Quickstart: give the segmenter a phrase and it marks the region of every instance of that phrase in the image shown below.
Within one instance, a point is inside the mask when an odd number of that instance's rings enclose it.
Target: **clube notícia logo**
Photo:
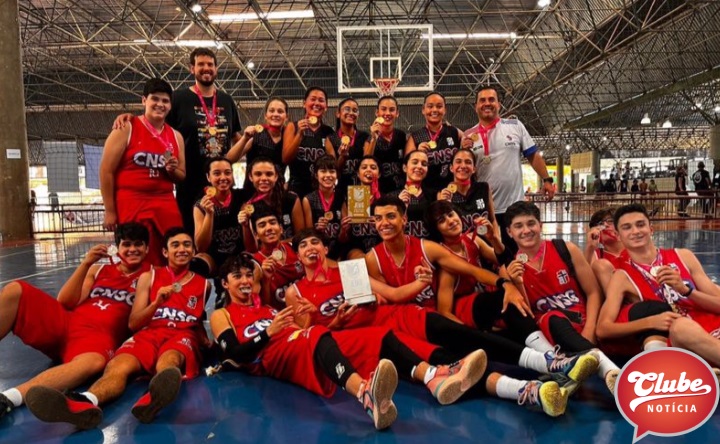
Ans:
[[[649,434],[668,437],[686,434],[702,426],[712,415],[718,405],[718,380],[709,365],[695,353],[682,349],[670,347],[664,349],[644,352],[631,359],[623,368],[617,380],[615,394],[616,403],[620,411],[627,421],[635,427],[633,444]]]

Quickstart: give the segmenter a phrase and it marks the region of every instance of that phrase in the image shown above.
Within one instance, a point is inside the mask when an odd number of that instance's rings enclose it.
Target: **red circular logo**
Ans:
[[[636,356],[625,365],[618,378],[615,393],[617,406],[627,421],[635,426],[633,443],[650,434],[661,436],[675,436],[687,433],[703,425],[715,411],[718,403],[718,380],[709,365],[697,355],[686,350],[670,347],[666,349],[643,352]]]

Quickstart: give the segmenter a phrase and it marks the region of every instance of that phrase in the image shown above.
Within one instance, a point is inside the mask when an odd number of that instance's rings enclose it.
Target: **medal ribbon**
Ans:
[[[463,186],[467,186],[471,185],[471,179],[461,180],[455,179],[454,182],[458,185]]]
[[[216,125],[217,107],[217,92],[215,91],[213,92],[212,113],[208,108],[203,97],[200,92],[196,84],[194,90],[200,101],[203,111],[206,115],[207,127],[213,127]]]
[[[172,283],[174,283],[178,282],[182,279],[188,274],[190,270],[188,268],[179,275],[176,275],[173,271],[169,266],[166,266],[166,268],[171,277]]]
[[[355,143],[357,132],[358,131],[354,131],[349,143],[348,142],[348,147],[353,147]],[[345,135],[342,131],[338,131],[338,138],[339,136],[341,140],[342,138],[342,136]]]
[[[427,134],[431,141],[436,141],[438,138],[443,129],[443,124],[441,124],[440,129],[433,133],[427,126],[425,127]]]
[[[395,260],[392,255],[387,249],[386,245],[383,242],[383,248],[391,266],[391,270],[396,282],[399,287],[409,282],[408,275],[408,268],[407,264],[410,253],[410,244],[408,236],[404,236],[405,244],[405,253],[401,264],[404,264],[403,279],[401,279],[400,275],[400,271],[398,266]]]
[[[489,157],[489,147],[488,134],[490,130],[494,129],[499,122],[500,122],[500,118],[497,118],[493,123],[486,127],[481,124],[482,123],[478,124],[477,132],[480,136],[482,140],[484,149],[484,153],[485,157]]]
[[[326,212],[330,211],[330,209],[334,201],[335,195],[334,191],[329,200],[326,200],[321,190],[318,190],[318,194],[320,199],[321,204],[323,208],[324,212]]]
[[[230,204],[232,197],[232,193],[230,192],[228,192],[228,196],[222,201],[220,201],[217,197],[217,196],[213,199],[223,208],[227,208]]]
[[[256,192],[251,199],[250,198],[246,204],[252,204],[256,202],[260,201],[264,199],[268,196],[269,193],[258,193]]]
[[[406,180],[406,183],[405,187],[406,189],[410,187],[411,186],[415,186],[419,191],[417,196],[412,196],[420,198],[419,197],[422,193],[422,189],[421,185],[422,181],[418,181]]]
[[[678,308],[671,295],[672,289],[667,285],[660,285],[656,278],[649,272],[653,266],[662,266],[663,264],[662,257],[659,249],[657,249],[657,254],[656,258],[649,266],[637,263],[631,259],[630,262],[633,266],[640,274],[656,295],[661,299],[665,301],[670,305],[674,312],[678,312]]]
[[[317,263],[314,269],[312,279],[308,280],[312,283],[314,283],[320,274],[321,275],[327,280],[327,270],[323,267],[322,266],[322,262],[318,259]]]
[[[158,132],[155,127],[148,122],[144,115],[139,118],[143,124],[146,128],[151,134],[153,138],[158,139],[165,147],[167,151],[171,151],[173,155],[175,155],[174,148],[171,142],[164,136],[165,132],[164,131]]]
[[[374,178],[372,182],[370,187],[372,196],[374,199],[378,199],[382,196],[381,195],[379,188],[379,183],[378,178]]]

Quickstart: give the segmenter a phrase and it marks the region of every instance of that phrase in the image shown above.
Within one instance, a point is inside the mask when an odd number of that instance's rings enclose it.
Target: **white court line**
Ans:
[[[56,271],[70,268],[74,268],[78,265],[71,265],[63,267],[57,268],[56,268],[42,272],[32,274],[11,279],[3,281],[0,281],[0,285],[15,281],[16,280],[23,280],[28,278],[37,276],[56,272]]]
[[[29,250],[25,251],[17,252],[5,255],[0,255],[0,259],[22,254],[32,253],[34,252],[34,248],[33,250]]]

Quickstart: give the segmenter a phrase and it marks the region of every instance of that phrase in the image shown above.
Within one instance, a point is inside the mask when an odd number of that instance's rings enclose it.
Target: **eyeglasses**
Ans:
[[[359,114],[359,110],[358,108],[344,107],[340,109],[342,110],[341,111],[346,113]]]

